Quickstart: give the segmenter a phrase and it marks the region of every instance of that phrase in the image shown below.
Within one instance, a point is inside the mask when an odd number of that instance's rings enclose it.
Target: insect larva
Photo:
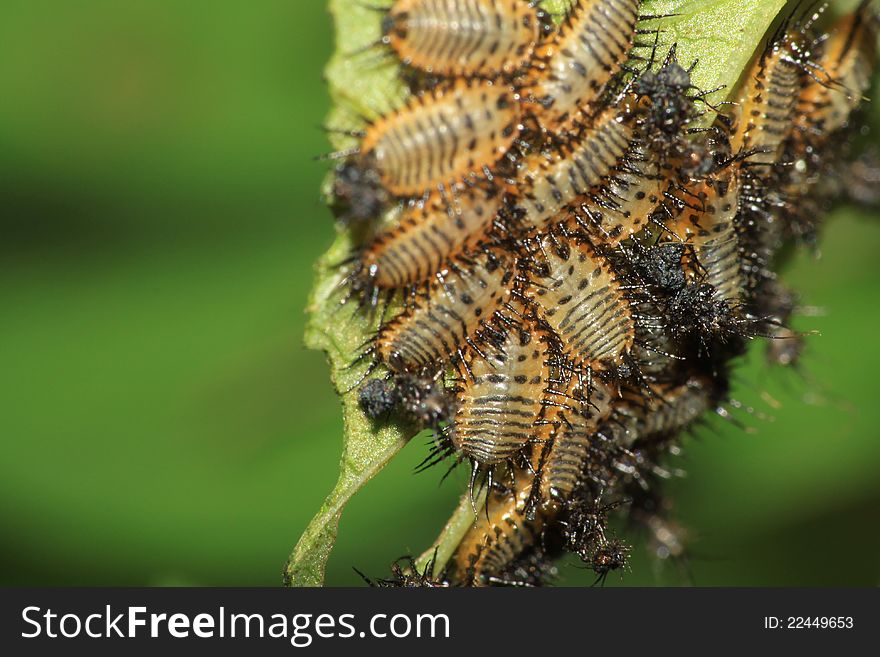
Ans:
[[[525,295],[540,307],[542,315],[567,347],[570,357],[578,364],[586,364],[599,369],[620,363],[633,344],[635,323],[629,304],[618,281],[607,260],[597,254],[587,242],[574,239],[559,238],[556,234],[548,233],[540,238],[541,276],[533,275]]]
[[[749,161],[765,164],[773,164],[779,161],[780,147],[791,127],[796,100],[801,90],[804,73],[794,59],[794,51],[790,34],[773,39],[765,50],[755,61],[746,74],[746,82],[740,94],[739,105],[734,114],[735,119],[730,139],[733,152],[754,152]]]
[[[608,421],[604,422],[599,430],[604,438],[628,449],[637,444],[650,443],[658,438],[673,434],[684,429],[700,417],[711,405],[716,394],[714,385],[705,378],[693,377],[683,384],[669,383],[651,385],[651,394],[647,396],[643,390],[626,388],[621,391],[621,400],[615,401]]]
[[[846,124],[852,111],[862,102],[864,92],[869,88],[875,59],[878,21],[870,7],[870,1],[862,1],[857,11],[842,18],[830,31],[819,60],[810,67],[813,74],[800,97],[794,126],[802,132],[820,137],[840,129]]]
[[[483,253],[470,257],[461,257],[451,262],[446,269],[439,272],[428,288],[427,298],[418,301],[382,327],[376,339],[376,351],[381,360],[393,370],[401,372],[437,371],[450,361],[459,360],[477,330],[505,300],[507,293],[506,287],[511,275],[507,259],[490,254]]]
[[[612,247],[640,232],[650,222],[652,213],[664,200],[663,193],[668,183],[665,175],[661,175],[659,167],[652,166],[643,144],[634,143],[619,166],[609,176],[598,197],[584,197],[575,207],[573,212],[577,220],[590,234],[607,246]]]
[[[709,381],[701,378],[694,378],[681,385],[666,384],[654,386],[651,396],[643,402],[644,406],[639,415],[639,421],[636,428],[637,436],[640,441],[649,441],[657,437],[678,432],[690,425],[707,411],[712,402],[713,386]]]
[[[472,76],[493,77],[514,72],[527,61],[538,38],[540,26],[537,12],[532,3],[522,0],[396,0],[383,23],[384,41],[391,47],[405,64],[439,75],[468,77]]]
[[[406,209],[398,225],[385,233],[379,235],[364,251],[361,261],[363,270],[378,288],[399,288],[425,281],[438,272],[449,258],[472,247],[486,231],[501,206],[501,194],[486,194],[479,190],[467,189],[448,199],[436,191],[427,200]]]
[[[693,245],[697,261],[697,271],[692,274],[701,282],[713,285],[717,299],[729,301],[734,307],[741,302],[745,289],[740,267],[738,238],[735,223],[738,210],[739,178],[735,174],[726,179],[713,181],[704,185],[699,201],[702,211],[687,207],[676,231],[680,237]]]
[[[455,574],[463,583],[475,586],[486,586],[499,583],[500,575],[511,566],[534,541],[544,522],[540,516],[533,520],[527,520],[525,512],[534,482],[534,476],[526,471],[516,471],[516,490],[511,492],[490,491],[485,511],[480,511],[472,525],[460,543],[454,556]]]
[[[535,441],[543,429],[536,424],[543,409],[542,398],[549,372],[547,346],[540,341],[540,334],[533,325],[526,324],[522,329],[510,328],[497,346],[487,348],[485,357],[475,354],[468,362],[469,375],[457,393],[458,407],[450,434],[453,445],[464,455],[482,465],[495,465],[511,459],[531,442]]]
[[[591,445],[597,441],[595,434],[599,424],[611,412],[612,394],[610,388],[600,381],[594,380],[590,396],[588,411],[565,413],[556,426],[540,467],[540,490],[542,501],[554,503],[563,502],[569,498],[583,476],[584,469],[591,452]]]
[[[446,189],[463,180],[484,179],[491,168],[512,145],[518,132],[519,106],[508,87],[488,82],[470,83],[461,80],[448,87],[436,88],[433,92],[413,98],[405,108],[379,120],[367,129],[360,151],[365,165],[376,170],[383,184],[392,194],[408,197],[420,196],[433,189]]]
[[[588,129],[584,129],[548,157],[540,154],[533,156],[526,161],[520,174],[520,185],[524,190],[516,202],[524,210],[525,222],[532,226],[541,227],[564,208],[572,204],[604,180],[625,155],[633,138],[633,129],[624,111],[613,107],[602,113]]]
[[[660,556],[682,554],[683,545],[665,519],[657,486],[667,473],[659,461],[681,434],[726,397],[733,358],[745,352],[748,336],[769,337],[768,359],[784,365],[796,363],[802,338],[788,327],[797,300],[781,286],[774,271],[780,248],[790,237],[811,238],[832,192],[854,183],[837,168],[849,151],[847,125],[870,81],[878,22],[867,1],[823,36],[813,32],[825,8],[808,7],[806,20],[788,18],[746,69],[734,112],[704,129],[699,117],[720,111],[707,100],[716,90],[699,90],[671,47],[664,60],[645,60],[638,0],[571,0],[572,10],[559,31],[551,31],[537,0],[386,0],[382,43],[412,69],[410,91],[435,85],[363,131],[360,149],[343,151],[333,187],[338,213],[362,235],[375,236],[376,219],[390,207],[401,212],[398,225],[364,245],[345,282],[375,309],[379,299],[402,298],[404,312],[383,325],[362,356],[389,371],[360,388],[358,400],[365,414],[379,423],[390,417],[433,430],[436,440],[424,468],[449,457],[471,464],[470,501],[479,482],[488,494],[450,561],[451,585],[541,584],[560,549],[576,553],[600,580],[626,563],[629,549],[607,532],[609,511],[621,506],[653,533]],[[448,581],[401,561],[382,584],[435,585]]]
[[[536,113],[544,126],[558,126],[578,112],[599,99],[608,84],[621,69],[633,44],[639,15],[640,0],[577,0],[566,21],[554,37],[538,48],[535,55],[534,69],[524,95],[536,103]]]
[[[797,294],[782,283],[777,278],[767,282],[762,290],[762,302],[758,310],[761,314],[767,318],[767,327],[768,339],[766,343],[765,357],[768,364],[786,367],[791,366],[797,366],[805,344],[804,335],[793,331],[790,327],[790,322],[798,301]]]

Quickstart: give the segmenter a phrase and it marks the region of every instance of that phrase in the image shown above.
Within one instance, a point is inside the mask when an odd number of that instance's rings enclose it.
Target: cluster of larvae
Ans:
[[[361,407],[377,422],[404,420],[435,431],[427,462],[469,466],[475,520],[441,573],[396,565],[394,577],[381,583],[470,586],[543,584],[553,571],[553,560],[565,552],[576,553],[601,578],[625,564],[629,549],[608,527],[608,514],[621,513],[645,529],[660,556],[680,556],[685,548],[659,488],[668,473],[660,463],[687,429],[713,409],[725,413],[731,363],[754,337],[766,338],[771,362],[793,364],[803,337],[788,326],[798,298],[776,276],[778,250],[790,241],[812,242],[852,130],[851,117],[867,90],[874,64],[877,20],[867,3],[833,23],[815,4],[784,19],[749,65],[738,90],[699,90],[691,80],[696,63],[678,62],[675,46],[659,48],[661,17],[643,17],[639,0],[575,0],[565,17],[548,16],[528,0],[398,0],[383,12],[381,48],[399,59],[413,91],[407,104],[366,126],[357,149],[337,167],[334,188],[338,216],[365,238],[347,266],[345,300],[382,320],[362,357],[373,364],[359,391]],[[391,210],[397,215],[392,227],[377,219]]]

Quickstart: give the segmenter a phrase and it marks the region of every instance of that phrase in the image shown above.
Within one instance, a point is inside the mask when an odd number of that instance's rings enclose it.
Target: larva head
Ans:
[[[591,567],[597,575],[597,583],[603,582],[609,573],[625,567],[628,561],[630,551],[629,547],[617,539],[613,539],[603,545],[599,546],[593,555],[591,561]]]
[[[392,6],[382,19],[380,27],[384,43],[389,43],[391,36],[401,39],[405,38],[407,33],[408,12],[402,11],[397,6]]]
[[[391,568],[391,574],[390,578],[372,580],[362,575],[370,586],[381,588],[445,588],[451,586],[442,573],[438,577],[434,573],[436,557],[429,561],[421,571],[412,556],[404,556],[392,563]]]
[[[451,392],[444,386],[442,376],[419,376],[408,374],[397,374],[394,378],[397,399],[401,410],[403,414],[421,428],[439,429],[443,425],[449,423],[454,413],[455,399]]]
[[[669,140],[679,135],[683,127],[692,120],[696,113],[693,99],[687,93],[693,89],[690,72],[678,64],[673,55],[656,71],[648,71],[642,74],[633,85],[633,91],[640,96],[643,102],[644,113],[641,118],[647,135],[656,130]]]
[[[687,281],[682,265],[682,261],[687,248],[685,244],[678,242],[666,242],[635,251],[632,257],[632,262],[639,276],[647,283],[655,286],[665,292],[677,292],[685,286]]]
[[[432,376],[407,373],[395,373],[385,379],[371,379],[362,386],[358,394],[359,406],[371,420],[387,419],[395,415],[421,429],[427,428],[435,430],[450,422],[455,409],[455,401],[452,393],[445,388],[441,373]]]
[[[725,300],[717,298],[715,287],[707,283],[692,283],[681,288],[670,297],[666,305],[666,323],[672,335],[697,337],[709,342],[716,336],[736,332],[737,323],[733,307]]]
[[[351,160],[342,163],[336,167],[332,187],[334,203],[333,208],[337,217],[346,224],[358,224],[375,220],[381,216],[392,198],[384,188],[377,171],[358,160]]]
[[[389,380],[377,379],[371,379],[364,384],[359,391],[358,396],[359,405],[366,415],[373,421],[388,416],[397,406],[400,400],[396,390]]]

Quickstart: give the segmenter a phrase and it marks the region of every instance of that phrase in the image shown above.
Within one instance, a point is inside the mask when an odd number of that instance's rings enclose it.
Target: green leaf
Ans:
[[[341,397],[344,417],[344,444],[337,484],[303,534],[284,569],[284,584],[294,586],[322,585],[327,561],[336,539],[340,517],[347,501],[392,459],[413,432],[404,426],[374,426],[358,407],[355,386],[365,374],[366,363],[352,364],[376,327],[358,312],[354,304],[340,305],[341,262],[351,253],[354,237],[341,229],[336,241],[316,266],[316,279],[308,310],[310,318],[304,339],[308,347],[326,352],[333,383]],[[659,53],[663,54],[671,43],[678,43],[679,62],[700,61],[693,75],[695,84],[704,90],[724,86],[723,98],[728,96],[786,0],[649,0],[643,4],[643,14],[665,15],[645,23],[644,28],[659,29]],[[403,103],[407,92],[399,77],[396,61],[383,49],[373,46],[380,37],[381,14],[360,0],[329,0],[329,6],[336,23],[336,51],[325,72],[333,106],[327,126],[340,130],[355,130]],[[443,568],[472,521],[473,511],[470,499],[463,500],[436,542],[419,560],[422,567],[437,549],[437,568]],[[333,147],[342,150],[356,145],[356,138],[333,131],[330,136]],[[561,19],[570,0],[546,0],[544,7]]]

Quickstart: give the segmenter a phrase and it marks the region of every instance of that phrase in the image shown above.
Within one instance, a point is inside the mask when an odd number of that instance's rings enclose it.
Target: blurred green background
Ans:
[[[321,0],[81,1],[4,0],[0,13],[0,287],[2,291],[0,417],[0,584],[277,585],[285,557],[333,484],[341,445],[341,417],[321,356],[300,346],[313,263],[333,238],[333,223],[317,192],[327,166],[312,159],[329,148],[319,127],[329,107],[320,72],[331,51],[331,25]],[[756,410],[733,412],[754,434],[717,419],[688,440],[679,464],[689,475],[672,483],[679,518],[690,530],[692,580],[701,585],[878,585],[880,579],[880,401],[876,398],[880,354],[875,343],[880,317],[880,220],[845,207],[828,224],[819,261],[804,253],[784,275],[822,315],[802,318],[798,328],[822,332],[811,339],[801,374],[766,368],[758,348],[737,375],[735,396]],[[343,516],[339,543],[328,568],[328,584],[360,584],[351,566],[382,576],[392,558],[427,547],[457,501],[461,475],[439,486],[440,470],[412,474],[426,451],[420,438],[356,497]],[[638,548],[630,572],[608,585],[687,582],[676,565],[657,566]],[[561,583],[590,583],[587,572],[563,564]]]

